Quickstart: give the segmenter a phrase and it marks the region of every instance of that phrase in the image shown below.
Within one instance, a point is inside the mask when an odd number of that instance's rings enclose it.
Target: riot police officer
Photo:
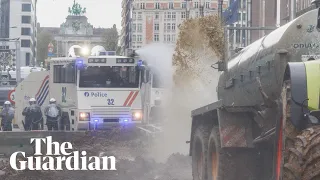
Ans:
[[[60,107],[56,104],[56,100],[53,98],[51,98],[49,102],[49,104],[46,108],[45,111],[46,121],[47,119],[46,124],[47,126],[49,131],[54,130],[58,130],[59,128],[59,123],[61,120],[61,116],[62,116],[61,112],[62,112]]]
[[[11,105],[12,104],[8,101],[5,101],[3,108],[1,112],[1,126],[3,131],[12,131],[12,121],[14,118],[14,110]]]
[[[43,117],[42,113],[41,108],[36,102],[36,99],[34,98],[30,98],[29,103],[30,106],[25,108],[22,113],[25,117],[25,129],[26,131],[33,130],[43,130]]]

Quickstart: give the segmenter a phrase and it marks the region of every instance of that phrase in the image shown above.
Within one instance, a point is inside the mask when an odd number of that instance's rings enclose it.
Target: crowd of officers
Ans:
[[[56,104],[56,100],[53,98],[50,99],[49,104],[45,109],[44,112],[44,116],[41,110],[41,108],[37,103],[35,98],[30,98],[29,101],[29,106],[24,108],[22,115],[25,116],[25,120],[22,122],[24,127],[25,131],[40,130],[44,130],[44,117],[45,115],[46,119],[46,124],[49,131],[56,130],[60,129],[59,128],[59,122],[61,122],[62,114],[61,108]],[[14,118],[15,111],[10,102],[11,101],[6,101],[3,106],[3,108],[0,115],[1,117],[1,130],[4,131],[12,131],[12,122]]]

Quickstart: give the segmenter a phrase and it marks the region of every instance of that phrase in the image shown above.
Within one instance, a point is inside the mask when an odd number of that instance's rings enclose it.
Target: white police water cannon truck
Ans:
[[[91,55],[87,55],[88,50],[84,49],[79,46],[72,46],[69,52],[69,57],[52,58],[49,62],[50,66],[50,70],[46,71],[33,72],[20,83],[15,90],[16,92],[16,118],[19,127],[22,127],[22,122],[25,118],[21,115],[24,107],[28,106],[28,100],[34,96],[43,110],[48,103],[50,98],[55,98],[62,109],[63,113],[63,117],[60,123],[60,129],[73,131],[103,129],[111,127],[115,125],[131,125],[148,123],[150,109],[154,104],[155,96],[159,96],[160,92],[164,92],[160,89],[152,86],[154,76],[146,63],[139,59],[134,52],[128,56],[107,55],[113,53],[106,51],[100,47],[95,47],[96,52],[91,52]]]

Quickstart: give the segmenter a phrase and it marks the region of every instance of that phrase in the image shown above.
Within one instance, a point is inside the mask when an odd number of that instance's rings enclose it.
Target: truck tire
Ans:
[[[283,180],[316,180],[320,179],[320,173],[319,169],[320,159],[320,126],[314,126],[310,128],[303,130],[300,132],[295,128],[291,122],[290,117],[290,106],[291,98],[290,85],[290,81],[285,81],[283,86],[282,93],[283,114],[282,123],[280,126],[283,125],[284,128],[279,128],[280,129],[278,137],[278,148],[277,155],[278,153],[277,164],[277,175],[279,179],[281,175]],[[283,151],[283,154],[279,153]]]
[[[253,180],[261,180],[261,177],[258,178],[259,171],[258,160],[259,157],[257,149],[237,148],[223,149],[221,148],[219,128],[218,126],[213,128],[209,137],[208,145],[207,160],[208,158],[207,174],[208,180],[236,180],[240,179]]]
[[[207,172],[206,173],[207,166],[207,161],[206,157],[208,148],[208,142],[210,130],[208,127],[200,126],[198,127],[197,127],[193,135],[192,146],[192,170],[193,180],[207,180],[207,176],[206,178]]]

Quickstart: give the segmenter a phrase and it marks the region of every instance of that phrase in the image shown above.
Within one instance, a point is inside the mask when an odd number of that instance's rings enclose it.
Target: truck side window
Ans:
[[[53,73],[54,78],[53,79],[54,83],[75,83],[75,78],[76,80],[75,74],[75,70],[74,66],[72,66],[64,68],[63,65],[54,65],[53,68],[54,72]]]

